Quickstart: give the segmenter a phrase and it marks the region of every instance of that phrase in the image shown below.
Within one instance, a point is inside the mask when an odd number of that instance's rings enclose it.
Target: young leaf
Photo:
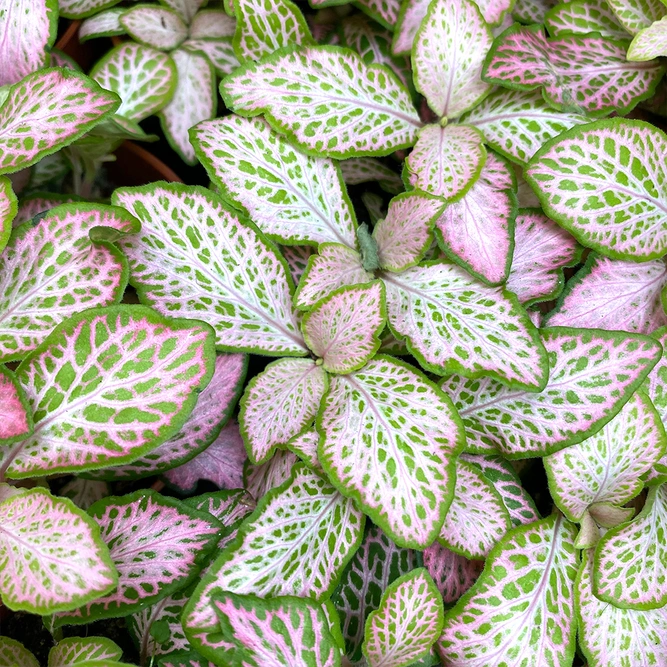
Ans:
[[[230,641],[233,647],[230,652],[221,650],[216,657],[225,663],[233,656],[246,667],[279,667],[283,665],[301,665],[305,667],[338,667],[340,663],[340,652],[329,630],[328,620],[321,607],[308,600],[291,596],[267,601],[253,595],[236,595],[230,592],[216,594],[213,604],[220,621],[223,636]]]
[[[29,75],[8,89],[4,103],[0,107],[0,174],[16,172],[37,162],[42,158],[70,144],[118,109],[119,104],[117,96],[104,90],[88,77],[75,71],[58,68],[47,68]]]
[[[404,189],[402,181],[399,175],[394,172],[379,160],[374,158],[362,157],[344,160],[339,163],[344,182],[349,185],[353,185],[370,182],[377,182],[382,189],[392,194],[397,194]]]
[[[307,156],[297,150],[282,136],[275,132],[261,119],[248,119],[232,115],[225,118],[202,123],[191,131],[192,142],[199,158],[225,199],[247,214],[260,229],[271,238],[285,244],[335,242],[354,247],[356,224],[353,208],[347,194],[338,169],[332,160]]]
[[[579,34],[586,34],[592,32],[599,32],[602,36],[615,40],[627,40],[629,36],[608,4],[607,0],[578,0],[574,2],[566,2],[557,5],[547,12],[544,23],[551,36],[555,37],[570,33]],[[626,4],[636,4],[636,0],[632,2]]]
[[[216,345],[222,350],[301,357],[308,352],[299,332],[291,302],[292,294],[285,263],[275,248],[263,238],[252,224],[241,219],[208,190],[176,184],[157,183],[148,186],[116,190],[111,200],[133,212],[142,221],[142,232],[134,239],[123,240],[122,247],[129,260],[133,283],[138,289],[141,299],[160,312],[196,318],[203,316],[216,330]]]
[[[520,209],[515,219],[514,236],[514,250],[510,272],[505,287],[517,296],[520,302],[526,307],[540,301],[551,300],[558,296],[564,285],[563,267],[573,266],[579,262],[582,250],[573,237],[547,217],[538,209]]]
[[[217,38],[205,38],[191,38],[187,40],[182,44],[182,48],[189,52],[203,54],[210,61],[219,77],[224,77],[232,73],[235,69],[240,66],[233,49],[231,37]]]
[[[546,213],[571,233],[584,245],[612,258],[633,261],[645,261],[661,257],[667,250],[667,173],[662,157],[667,149],[667,136],[654,126],[644,122],[621,119],[610,119],[571,129],[543,146],[530,161],[525,173],[526,179],[536,192]]]
[[[653,23],[660,20],[667,12],[663,3],[658,0],[607,0],[607,1],[618,20],[627,31],[633,35],[638,33],[643,29],[647,28]]]
[[[196,577],[207,554],[215,547],[221,525],[209,515],[197,512],[182,503],[149,490],[141,490],[125,496],[105,498],[91,507],[89,512],[100,527],[102,537],[109,547],[110,555],[119,576],[117,588],[106,595],[96,598],[73,612],[58,614],[56,625],[88,623],[97,619],[129,615],[185,586]]]
[[[75,477],[59,490],[59,494],[72,500],[77,507],[86,510],[96,502],[109,495],[109,487],[106,482],[91,480]]]
[[[644,507],[634,520],[609,530],[599,541],[595,552],[593,593],[600,599],[620,608],[644,610],[662,608],[667,600],[667,556],[664,543],[660,538],[667,528],[667,485],[650,488]]]
[[[33,418],[30,409],[30,405],[20,384],[17,383],[14,374],[4,366],[0,366],[0,445],[6,445],[24,439],[33,432]]]
[[[177,13],[167,8],[145,5],[132,8],[123,13],[120,19],[120,24],[133,39],[146,46],[161,50],[168,51],[177,47],[188,35],[188,28]]]
[[[466,428],[468,449],[481,452],[497,448],[506,458],[521,458],[547,455],[584,440],[598,431],[616,415],[644,380],[661,355],[660,345],[646,336],[607,331],[554,328],[543,330],[543,341],[550,360],[549,382],[540,393],[513,390],[492,379],[468,380],[453,375],[440,383],[445,392],[452,397]]]
[[[7,667],[40,667],[39,663],[31,652],[26,649],[21,643],[9,637],[0,637],[0,664]]]
[[[117,581],[117,575],[109,557],[109,551],[100,538],[100,532],[94,521],[67,499],[54,497],[44,489],[35,488],[0,502],[0,521],[2,525],[0,536],[0,594],[5,605],[11,609],[44,615],[74,608],[115,588]]]
[[[310,246],[281,246],[280,250],[287,263],[294,284],[298,284],[307,266],[309,258],[314,254],[314,248]]]
[[[265,496],[269,491],[282,485],[290,479],[294,465],[299,461],[298,457],[292,451],[276,451],[272,458],[260,465],[250,464],[246,465],[244,473],[244,486],[254,499],[258,500]],[[317,472],[324,476],[318,469]]]
[[[102,11],[82,21],[78,31],[79,42],[83,43],[91,39],[102,37],[110,37],[125,34],[125,28],[121,25],[120,18],[124,13],[128,11],[127,7],[120,7]]]
[[[456,602],[472,585],[477,579],[483,568],[483,561],[477,560],[469,560],[436,542],[424,550],[423,555],[424,566],[432,577],[446,605]]]
[[[310,257],[307,267],[300,281],[295,294],[294,301],[296,307],[303,310],[311,308],[319,301],[343,286],[367,283],[374,279],[374,275],[364,269],[360,255],[357,251],[347,246],[336,243],[321,243],[319,249],[319,253]]]
[[[4,361],[22,359],[44,341],[57,325],[76,313],[87,308],[112,305],[120,300],[127,283],[127,263],[118,250],[108,242],[95,243],[90,237],[107,233],[121,235],[138,232],[138,221],[121,208],[85,203],[75,203],[61,206],[50,211],[34,225],[26,225],[14,235],[0,260],[0,356]]]
[[[310,311],[305,314],[302,323],[304,338],[314,354],[322,360],[322,368],[329,373],[349,373],[363,367],[373,356],[380,346],[380,335],[386,325],[384,286],[379,280],[365,285],[340,288],[323,299]]]
[[[165,320],[146,307],[125,305],[101,309],[92,309],[73,316],[62,324],[31,354],[20,364],[16,375],[35,417],[35,433],[16,445],[3,465],[8,477],[18,479],[44,474],[92,470],[114,462],[123,463],[145,453],[176,433],[194,407],[197,394],[210,382],[214,360],[213,333],[205,323],[183,320]]]
[[[436,237],[440,246],[449,257],[461,265],[477,278],[488,284],[497,285],[506,280],[510,267],[513,248],[514,219],[516,215],[516,204],[514,195],[515,183],[512,171],[507,162],[490,153],[478,179],[463,197],[447,206],[435,225]]]
[[[627,51],[627,59],[630,61],[648,61],[663,56],[667,55],[667,17],[663,17],[662,19],[643,29],[634,37]]]
[[[630,63],[626,61],[626,43],[613,41],[598,34],[576,35],[569,34],[547,40],[540,26],[525,26],[514,25],[497,38],[485,61],[483,77],[485,81],[518,90],[528,91],[541,87],[546,101],[558,110],[580,109],[592,116],[603,116],[615,111],[620,114],[627,113],[640,101],[651,96],[663,74],[663,66],[657,61],[645,63]]]
[[[490,86],[481,80],[482,65],[493,40],[492,33],[473,0],[437,0],[430,4],[426,15],[416,35],[412,53],[415,88],[426,97],[430,107],[438,117],[455,118],[476,105],[490,90]]]
[[[175,11],[187,25],[190,25],[201,6],[206,4],[208,0],[160,0],[160,3]]]
[[[321,437],[318,452],[318,459],[336,486],[359,503],[366,513],[400,546],[426,547],[435,539],[441,527],[454,490],[455,458],[464,444],[464,434],[457,415],[448,398],[423,376],[401,361],[379,355],[360,370],[348,375],[330,377],[330,386],[317,419],[317,429]]]
[[[273,128],[286,134],[307,152],[340,159],[368,155],[386,155],[398,149],[412,146],[421,123],[407,92],[392,72],[381,66],[369,66],[353,51],[336,47],[319,46],[282,49],[256,64],[245,64],[221,83],[221,91],[226,107],[249,117],[263,113]]]
[[[325,474],[321,466],[317,457],[317,451],[319,440],[319,436],[316,429],[312,428],[297,436],[287,443],[286,448],[292,452],[312,470],[323,475]]]
[[[486,667],[490,665],[514,665],[518,655],[525,665],[571,665],[574,656],[576,624],[571,611],[578,561],[574,546],[576,528],[558,515],[554,514],[548,518],[532,524],[515,528],[492,550],[483,573],[474,585],[445,616],[444,630],[438,644],[440,655],[452,667]]]
[[[100,86],[117,94],[122,101],[116,112],[120,116],[139,122],[163,108],[173,97],[177,79],[177,71],[174,63],[170,56],[150,47],[132,42],[125,42],[111,50],[95,64],[90,73],[91,78],[98,82]]]
[[[585,115],[571,111],[556,111],[544,99],[538,91],[518,91],[498,88],[461,118],[462,122],[474,127],[482,133],[486,142],[491,148],[510,160],[521,165],[525,164],[544,143],[576,125],[591,122]]]
[[[431,0],[402,0],[400,10],[395,27],[392,45],[392,52],[396,55],[411,54],[416,35],[422,22],[426,15]]]
[[[80,663],[92,661],[119,661],[124,651],[115,643],[106,637],[68,637],[62,639],[49,651],[48,660],[48,667],[74,667]]]
[[[557,505],[570,520],[580,522],[587,509],[595,503],[610,503],[620,507],[639,493],[644,485],[643,476],[651,469],[665,451],[667,440],[659,415],[645,394],[638,390],[616,416],[599,432],[582,442],[545,458],[544,463],[549,481],[551,495]]]
[[[516,386],[536,390],[543,386],[547,373],[546,353],[540,342],[538,334],[514,296],[500,288],[488,287],[471,278],[458,266],[441,262],[430,262],[425,265],[412,268],[400,274],[386,274],[382,277],[386,287],[388,321],[393,333],[406,341],[410,351],[425,369],[440,374],[459,372],[475,376],[485,374]]]

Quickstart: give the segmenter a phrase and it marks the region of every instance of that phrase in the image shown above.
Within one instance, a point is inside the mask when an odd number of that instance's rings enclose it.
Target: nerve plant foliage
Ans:
[[[655,2],[580,0],[564,4],[459,0],[365,0],[337,10],[314,0],[306,12],[288,0],[236,0],[206,7],[198,0],[135,5],[102,0],[61,0],[61,16],[82,19],[81,38],[124,36],[86,75],[52,66],[57,9],[49,0],[30,0],[24,13],[0,7],[1,54],[0,161],[0,181],[0,460],[0,594],[6,607],[42,615],[56,638],[62,627],[122,616],[144,664],[170,667],[306,665],[513,667],[573,665],[577,644],[589,666],[663,664],[667,659],[667,355],[667,267],[667,136],[653,124],[621,117],[641,104],[660,113],[667,9]],[[166,136],[186,161],[200,160],[211,180],[210,188],[164,183],[117,188],[108,203],[78,200],[122,138],[148,139],[138,123],[159,112]],[[103,637],[59,640],[49,655],[48,667],[122,665],[122,649]],[[36,667],[36,658],[16,641],[1,638],[0,664]],[[549,480],[537,508],[517,473],[541,467]],[[62,166],[75,174],[69,190],[34,193],[39,184],[64,184]],[[168,484],[169,495],[146,488],[157,474]],[[228,113],[216,119],[216,77]],[[248,380],[248,354],[264,358]],[[202,479],[220,490],[196,493]],[[130,283],[141,304],[123,298]]]

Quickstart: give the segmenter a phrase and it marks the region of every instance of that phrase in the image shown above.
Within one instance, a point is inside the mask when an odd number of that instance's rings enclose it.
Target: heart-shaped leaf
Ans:
[[[607,0],[577,0],[573,2],[566,2],[557,5],[547,12],[544,23],[550,35],[554,37],[572,33],[577,34],[586,34],[592,32],[598,32],[604,37],[616,40],[627,40],[629,36],[610,7]],[[633,2],[627,4],[635,4],[635,0]]]
[[[132,8],[123,13],[120,19],[120,24],[133,39],[140,43],[153,48],[166,51],[176,48],[188,35],[188,28],[179,15],[174,11],[164,7],[150,6],[145,5]]]
[[[60,489],[59,494],[72,500],[77,507],[86,510],[96,502],[109,495],[109,486],[105,482],[75,477]]]
[[[215,547],[221,525],[208,514],[200,513],[178,501],[149,490],[141,490],[125,496],[105,498],[91,507],[89,512],[100,527],[101,536],[109,547],[111,558],[119,576],[117,589],[91,601],[73,612],[57,614],[56,625],[88,623],[97,619],[129,615],[185,586],[196,577],[206,556]]]
[[[0,107],[0,174],[16,172],[35,163],[44,157],[70,144],[119,108],[119,102],[117,96],[106,91],[85,75],[74,71],[58,68],[47,68],[29,75],[8,89],[4,103]]]
[[[337,167],[331,159],[309,157],[294,148],[287,139],[275,132],[261,119],[247,119],[233,115],[203,123],[192,130],[193,144],[200,160],[226,200],[247,214],[260,229],[271,238],[285,244],[335,242],[354,247],[356,224],[354,212]]]
[[[176,433],[194,407],[197,393],[210,382],[214,361],[213,333],[205,323],[182,320],[165,320],[144,306],[124,306],[87,310],[66,320],[18,367],[16,378],[24,390],[35,420],[34,433],[16,445],[3,465],[9,478],[18,479],[44,474],[92,470],[114,462],[123,463],[145,453]]]
[[[100,531],[94,521],[67,499],[54,497],[44,489],[35,488],[0,502],[0,521],[2,525],[0,536],[0,592],[4,604],[12,610],[21,610],[43,615],[74,608],[114,589],[117,583],[117,576],[105,544],[100,538]],[[58,563],[56,574],[53,570],[53,563]]]
[[[454,490],[455,458],[463,445],[464,437],[458,417],[449,400],[425,377],[402,361],[379,355],[360,370],[348,375],[330,377],[330,386],[317,419],[317,429],[321,437],[317,456],[328,475],[343,492],[356,500],[368,515],[400,546],[426,547],[435,539],[441,527]],[[394,424],[402,424],[399,431]]]
[[[4,366],[0,366],[0,444],[5,445],[24,439],[33,432],[33,420],[30,405],[20,384],[17,383],[14,374]]]
[[[572,611],[574,584],[578,564],[574,544],[577,529],[560,516],[554,514],[548,518],[529,525],[515,528],[492,550],[484,570],[476,583],[445,616],[444,630],[438,644],[440,655],[451,667],[481,667],[516,664],[516,656],[521,656],[525,665],[570,665],[574,656],[576,626]]]
[[[568,34],[551,39],[546,39],[541,26],[525,26],[514,25],[497,38],[488,54],[484,67],[483,80],[510,88],[527,91],[541,87],[545,98],[554,108],[561,110],[582,110],[592,116],[603,116],[615,111],[620,114],[627,113],[640,101],[651,96],[663,74],[663,66],[657,61],[642,63],[626,62],[626,43],[609,40],[595,33],[580,35]]]
[[[616,415],[644,380],[661,355],[660,346],[650,337],[608,331],[554,328],[543,330],[543,341],[550,360],[549,382],[540,393],[513,390],[490,378],[472,380],[452,376],[442,381],[442,388],[453,400],[465,425],[468,450],[484,452],[498,448],[507,459],[547,455],[584,440],[598,431]]]
[[[9,637],[0,637],[0,664],[12,667],[40,667],[39,663],[32,653],[25,648],[21,643]]]
[[[662,19],[643,29],[633,38],[627,53],[627,59],[630,61],[648,61],[663,56],[667,55],[667,17],[663,17]]]
[[[392,194],[396,194],[404,190],[403,183],[399,175],[386,166],[383,162],[375,158],[364,157],[346,159],[339,163],[344,182],[349,185],[354,185],[369,182],[377,182],[382,189]]]
[[[412,146],[421,123],[406,90],[391,71],[381,66],[368,66],[354,51],[337,47],[318,46],[283,49],[255,64],[245,64],[221,83],[221,93],[228,108],[244,115],[254,116],[264,112],[273,128],[286,134],[307,152],[341,159],[366,155],[386,155],[398,149]]]
[[[246,464],[244,472],[244,487],[252,496],[255,500],[259,500],[272,490],[282,485],[290,479],[293,468],[300,459],[291,451],[278,451],[266,462],[260,465]],[[324,476],[320,470],[315,471]]]
[[[78,31],[79,42],[83,43],[91,39],[102,37],[110,37],[125,34],[125,28],[121,25],[120,18],[127,11],[127,7],[113,8],[102,11],[82,21]]]
[[[104,239],[104,234],[120,237],[127,233],[136,233],[139,229],[138,221],[121,208],[85,203],[75,203],[61,206],[50,211],[34,225],[25,225],[14,235],[0,260],[0,358],[5,361],[21,359],[43,342],[56,326],[79,311],[96,306],[109,306],[119,301],[127,284],[127,263],[117,248]],[[102,239],[99,244],[92,239]]]
[[[406,341],[409,349],[425,369],[440,374],[460,372],[474,376],[485,374],[516,386],[537,389],[543,386],[547,373],[546,353],[540,342],[538,334],[514,296],[500,288],[487,287],[472,278],[458,266],[441,262],[430,262],[422,266],[414,267],[402,273],[382,276],[386,287],[388,320],[393,333]]]
[[[483,569],[483,561],[477,560],[470,560],[450,550],[437,542],[424,550],[423,555],[424,565],[433,579],[446,605],[456,602],[474,583]]]
[[[416,35],[412,52],[415,88],[426,97],[430,107],[438,117],[455,118],[476,105],[490,90],[490,86],[481,80],[482,66],[485,57],[493,41],[493,36],[477,5],[471,0],[437,0],[431,3]]]
[[[653,23],[660,20],[667,12],[663,3],[658,0],[606,0],[621,24],[630,34],[635,34],[648,27]]]
[[[206,189],[173,184],[159,183],[142,187],[116,190],[111,200],[136,214],[142,223],[142,233],[135,238],[123,241],[122,247],[129,260],[133,284],[137,287],[141,298],[160,312],[198,318],[203,316],[216,329],[218,349],[288,356],[301,356],[308,352],[299,332],[291,303],[292,295],[286,264],[272,244],[268,243],[252,224],[242,219],[225,206],[220,199]]]
[[[123,651],[116,643],[105,637],[69,637],[61,639],[49,652],[48,659],[48,667],[74,667],[80,663],[91,661],[118,661],[122,657]]]

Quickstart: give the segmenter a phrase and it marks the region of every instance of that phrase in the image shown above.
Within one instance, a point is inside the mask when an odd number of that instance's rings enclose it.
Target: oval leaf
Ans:
[[[32,653],[25,648],[20,642],[8,637],[0,637],[0,664],[10,667],[40,667],[39,663]]]
[[[57,645],[49,651],[48,660],[48,667],[73,667],[81,662],[96,661],[119,661],[124,651],[116,644],[106,637],[68,637],[60,640]]]
[[[176,12],[163,7],[147,6],[138,6],[125,11],[120,18],[120,24],[134,40],[147,46],[166,51],[176,48],[188,35],[188,28]]]

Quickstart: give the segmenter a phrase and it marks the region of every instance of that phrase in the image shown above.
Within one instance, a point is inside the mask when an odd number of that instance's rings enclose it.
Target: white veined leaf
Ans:
[[[622,26],[630,33],[634,35],[638,33],[643,29],[647,28],[653,23],[660,20],[667,12],[664,4],[658,0],[606,0]]]
[[[512,18],[516,21],[526,24],[544,23],[546,14],[549,10],[557,4],[559,0],[516,0],[512,9]]]
[[[59,490],[60,495],[71,499],[74,504],[81,509],[86,510],[97,501],[109,495],[109,487],[106,482],[86,479],[75,477]]]
[[[537,302],[554,299],[560,294],[564,284],[563,268],[575,265],[580,261],[582,248],[577,244],[573,237],[546,216],[538,209],[519,209],[515,220],[514,235],[514,249],[511,267],[506,286],[508,290],[514,293],[525,307]]]
[[[144,5],[128,9],[120,18],[120,23],[134,40],[149,47],[166,51],[176,48],[188,35],[188,28],[179,15],[168,8]]]
[[[113,564],[118,573],[118,585],[115,590],[86,604],[75,611],[57,614],[55,625],[88,623],[98,619],[129,615],[187,585],[197,576],[206,557],[215,546],[221,526],[212,516],[196,511],[180,502],[149,490],[141,490],[125,496],[104,498],[88,510],[99,526],[102,539],[107,543]]]
[[[579,644],[591,667],[607,667],[612,664],[625,665],[659,665],[667,660],[667,646],[664,639],[667,634],[667,607],[653,610],[643,610],[623,609],[598,599],[593,592],[593,560],[591,551],[585,551],[582,556],[582,561],[575,585],[575,610],[577,615],[579,631]]]
[[[667,356],[664,351],[667,347],[667,327],[662,327],[650,335],[663,346],[663,353],[658,362],[648,375],[643,387],[660,416],[663,424],[667,428],[667,388],[665,381],[667,378]],[[667,481],[667,456],[663,456],[653,470],[647,474],[646,480],[652,484]]]
[[[491,665],[570,665],[574,657],[576,625],[572,611],[575,579],[577,572],[578,560],[574,545],[576,530],[574,526],[558,515],[554,514],[548,518],[510,531],[492,551],[483,572],[475,584],[445,616],[444,630],[438,644],[440,656],[452,667],[487,667]]]
[[[112,91],[120,97],[122,105],[116,110],[116,114],[138,122],[153,114],[164,107],[173,97],[177,81],[177,69],[170,56],[153,48],[132,42],[126,42],[112,49],[92,67],[90,75],[102,88]]]
[[[667,318],[661,302],[661,292],[667,284],[667,267],[662,259],[641,263],[613,260],[590,253],[586,263],[568,283],[555,310],[546,316],[545,326],[566,326],[580,328],[596,328],[648,334],[667,323]]]
[[[392,52],[396,55],[410,54],[412,50],[416,34],[427,12],[431,0],[402,0],[399,14],[394,32],[392,47]]]
[[[167,470],[164,475],[169,484],[175,487],[184,493],[192,492],[200,480],[207,480],[224,489],[240,488],[242,484],[242,478],[243,466],[246,460],[246,453],[239,430],[238,424],[234,421],[230,421],[220,432],[212,443],[194,457],[177,467]]]
[[[500,495],[495,489],[493,483],[487,479],[480,468],[468,460],[458,459],[456,469],[456,484],[453,498],[437,540],[450,549],[468,558],[477,559],[484,559],[491,549],[507,532],[512,526],[509,514]]]
[[[74,667],[80,663],[92,661],[118,661],[122,657],[123,651],[116,643],[105,637],[67,637],[62,639],[49,651],[48,660],[48,667]]]
[[[337,47],[318,46],[283,49],[257,63],[244,65],[221,83],[221,92],[227,108],[250,117],[264,112],[268,121],[275,129],[286,134],[307,152],[342,159],[367,155],[386,155],[398,149],[412,146],[421,123],[407,91],[392,72],[383,66],[367,66],[359,55],[350,50]]]
[[[339,164],[342,174],[344,182],[349,185],[354,185],[369,182],[376,182],[384,190],[392,194],[397,194],[404,189],[402,180],[398,174],[393,171],[377,158],[360,157],[340,161]]]
[[[129,261],[132,280],[142,298],[159,312],[204,319],[216,329],[216,345],[222,350],[286,356],[302,356],[308,352],[299,331],[291,303],[292,291],[285,262],[273,245],[267,242],[254,226],[227,208],[219,198],[206,189],[176,184],[159,183],[137,188],[118,189],[111,200],[134,213],[142,223],[142,232],[134,238],[125,239],[121,245]]]
[[[294,301],[296,307],[303,310],[311,308],[320,300],[343,286],[367,283],[374,279],[374,275],[364,269],[360,255],[357,251],[345,245],[334,243],[321,243],[318,252],[309,258],[307,267],[301,278],[295,294]]]
[[[599,541],[595,553],[593,591],[598,598],[620,608],[644,610],[662,608],[667,600],[667,555],[665,551],[665,544],[661,538],[667,528],[667,484],[649,488],[648,496],[641,512],[632,520],[608,531]]]
[[[17,379],[24,390],[35,420],[34,433],[14,446],[2,466],[8,478],[17,479],[59,472],[79,472],[107,466],[113,462],[124,463],[145,453],[176,433],[194,407],[197,395],[210,381],[214,363],[213,331],[202,322],[164,319],[146,307],[124,305],[105,308],[85,310],[62,323],[17,369]]]
[[[32,653],[25,648],[21,643],[9,637],[0,637],[0,664],[10,667],[40,667],[39,663]]]
[[[522,458],[547,455],[584,440],[597,432],[617,414],[644,380],[661,355],[661,347],[656,341],[646,336],[599,330],[554,328],[542,330],[542,338],[549,357],[550,370],[548,383],[540,393],[511,389],[490,378],[472,380],[452,375],[442,381],[441,386],[452,399],[466,427],[467,446],[470,451],[485,452],[499,450],[507,458]]]
[[[223,10],[215,9],[205,9],[198,11],[189,24],[189,33],[190,37],[195,39],[204,38],[212,38],[233,37],[237,21]]]
[[[232,73],[240,65],[234,52],[231,37],[225,37],[223,38],[191,38],[182,43],[181,48],[189,52],[198,53],[205,55],[213,66],[218,77],[224,77]]]
[[[119,105],[117,96],[106,91],[85,75],[75,71],[58,68],[46,68],[26,77],[5,91],[6,97],[0,108],[0,174],[16,172],[37,162],[42,158],[70,144],[118,109]]]
[[[313,44],[313,39],[301,10],[291,0],[234,0],[234,9],[237,20],[233,44],[235,52],[240,62],[255,61],[291,44]]]
[[[59,0],[59,13],[62,18],[78,19],[85,18],[103,10],[112,7],[117,4],[121,0]]]
[[[324,473],[317,457],[317,451],[319,440],[319,436],[316,430],[312,428],[297,436],[287,443],[286,448],[292,452],[312,470],[324,475]]]
[[[478,5],[481,13],[487,23],[493,26],[501,26],[505,25],[509,22],[511,25],[512,20],[509,14],[515,3],[514,0],[479,0]]]
[[[449,258],[460,264],[475,277],[490,285],[499,285],[505,281],[509,273],[514,243],[514,220],[516,215],[515,182],[511,168],[502,158],[489,154],[478,178],[468,193],[447,206],[435,225],[436,237],[440,246]]]
[[[492,88],[481,79],[482,67],[486,55],[493,41],[493,36],[477,5],[471,0],[436,0],[431,3],[416,35],[412,52],[415,86],[426,98],[430,107],[438,117],[455,118],[476,105]]]
[[[3,65],[0,74],[0,86],[15,84],[28,75],[48,65],[48,51],[55,40],[57,28],[58,10],[58,0],[29,0],[22,2],[7,2],[0,10],[0,61]]]
[[[295,285],[298,284],[307,267],[309,258],[314,254],[315,250],[312,246],[281,246],[280,250],[288,265],[290,274]]]
[[[311,157],[294,148],[288,140],[274,131],[261,119],[248,119],[233,115],[199,124],[191,134],[196,153],[224,198],[249,216],[258,227],[271,238],[285,244],[335,242],[354,247],[356,224],[355,216],[338,168],[331,159]]]
[[[552,37],[570,33],[583,34],[594,32],[599,32],[602,36],[617,40],[625,40],[629,37],[628,33],[623,27],[610,7],[607,0],[577,0],[573,2],[565,2],[557,5],[547,12],[544,23]]]
[[[485,62],[483,77],[485,81],[518,90],[528,91],[541,87],[546,101],[559,111],[569,109],[595,116],[603,116],[615,111],[620,114],[627,113],[640,101],[651,96],[663,74],[663,65],[657,61],[645,63],[629,63],[626,59],[626,43],[613,41],[594,32],[584,35],[568,34],[547,40],[540,25],[526,26],[514,25],[497,38]]]
[[[4,605],[13,610],[21,610],[43,615],[74,608],[114,589],[118,579],[106,546],[100,538],[100,531],[94,521],[67,499],[53,497],[45,489],[35,488],[0,502],[0,519],[2,526],[0,537],[0,593]],[[53,562],[58,562],[57,573],[53,571]]]
[[[654,126],[644,122],[621,119],[610,119],[571,129],[543,146],[532,159],[525,173],[526,179],[535,191],[548,215],[575,236],[580,243],[610,257],[637,262],[658,258],[667,253],[667,171],[662,157],[667,149],[667,136]]]
[[[439,543],[436,542],[423,551],[423,559],[424,565],[433,579],[442,597],[445,604],[449,605],[457,601],[473,584],[477,579],[483,568],[483,560],[470,560],[452,551]]]
[[[383,278],[386,288],[388,322],[393,333],[398,337],[405,340],[410,351],[425,369],[442,375],[454,372],[464,373],[474,377],[484,374],[515,386],[534,390],[543,387],[547,374],[546,354],[536,330],[514,296],[500,287],[487,287],[471,277],[457,265],[441,262],[429,262],[424,265],[411,268],[400,274],[385,274]]]
[[[581,522],[585,511],[594,503],[610,503],[617,506],[621,506],[638,494],[644,486],[644,476],[664,454],[667,443],[667,438],[659,415],[645,394],[638,390],[616,416],[596,434],[581,442],[545,458],[544,463],[549,481],[549,487],[553,500],[570,520]]]
[[[119,302],[127,284],[127,262],[116,247],[103,239],[138,232],[138,221],[121,208],[87,203],[73,203],[54,208],[35,224],[27,224],[17,230],[0,259],[0,358],[4,361],[21,359],[43,342],[56,326],[79,311],[98,306],[109,306]],[[103,242],[94,242],[99,237]]]
[[[379,607],[370,614],[366,622],[363,652],[370,667],[405,667],[425,657],[438,638],[442,630],[444,613],[442,599],[437,588],[426,569],[419,568],[401,577],[390,584],[384,592]]]
[[[290,481],[269,493],[260,500],[254,513],[244,521],[234,542],[228,546],[202,579],[185,609],[182,620],[186,635],[196,650],[209,657],[211,648],[222,643],[218,621],[211,607],[211,596],[221,590],[242,594],[253,594],[263,597],[297,595],[322,601],[328,598],[343,570],[361,542],[365,518],[352,501],[342,496],[326,481],[300,464],[296,464]]]
[[[18,211],[18,201],[12,189],[11,181],[6,177],[0,175],[0,254],[4,250],[11,234],[12,224]]]
[[[302,323],[304,338],[312,351],[322,362],[322,368],[329,373],[349,373],[363,367],[377,351],[380,345],[380,335],[386,325],[385,290],[381,281],[375,281],[370,284],[340,288],[323,299],[310,311],[304,315]]]
[[[454,491],[455,459],[464,444],[464,434],[457,415],[449,399],[422,375],[402,361],[379,355],[360,370],[346,376],[333,376],[316,423],[320,438],[318,459],[336,486],[359,503],[360,507],[400,546],[427,547],[439,533]]]
[[[483,145],[483,136],[477,129],[465,125],[449,124],[444,128],[436,124],[431,124],[421,129],[416,145],[405,161],[409,182],[412,187],[449,200],[463,197],[476,182],[486,161],[486,152]]]
[[[542,95],[537,91],[520,91],[498,88],[461,118],[461,122],[474,127],[482,133],[486,142],[491,148],[510,160],[521,165],[525,164],[544,143],[576,125],[591,122],[585,115],[571,111],[558,111],[545,101]]]
[[[373,232],[373,238],[377,245],[379,263],[381,268],[393,272],[401,272],[419,263],[431,246],[433,239],[432,229],[443,207],[443,201],[420,192],[410,192],[396,196],[390,201],[387,215],[376,223]]]
[[[240,403],[239,422],[250,460],[256,464],[263,463],[271,457],[276,448],[284,445],[311,425],[317,413],[323,396],[328,386],[327,375],[321,365],[317,365],[313,359],[281,359],[271,363],[248,383]]]
[[[79,42],[83,43],[91,39],[102,37],[109,37],[125,34],[125,28],[121,25],[120,18],[127,11],[127,7],[113,8],[102,11],[82,21],[78,31]]]
[[[187,164],[194,165],[197,159],[189,137],[189,130],[200,122],[214,118],[217,109],[216,78],[212,63],[203,55],[184,48],[180,48],[170,54],[176,67],[177,81],[173,97],[160,111],[161,126],[170,145],[182,158]]]
[[[397,20],[400,8],[400,0],[357,0],[356,6],[386,29],[392,30]],[[311,0],[312,5],[317,6],[318,2]]]
[[[268,461],[259,465],[247,464],[244,471],[244,487],[257,502],[270,491],[283,485],[291,476],[293,468],[300,459],[291,451],[276,451]],[[319,473],[324,476],[320,471],[314,471]]]
[[[175,11],[182,19],[185,23],[189,25],[201,7],[207,3],[207,0],[160,0],[160,3]]]
[[[298,597],[287,596],[272,600],[264,600],[252,595],[236,595],[230,592],[221,592],[214,597],[213,606],[220,620],[222,635],[231,642],[232,648],[218,651],[216,657],[218,661],[229,664],[228,660],[240,661],[246,667],[280,667],[284,665],[302,665],[306,667],[338,667],[340,663],[340,650],[330,632],[328,620],[321,606]]]
[[[643,29],[635,35],[627,51],[627,59],[630,61],[648,61],[663,56],[667,55],[667,17],[663,17],[662,19]]]

